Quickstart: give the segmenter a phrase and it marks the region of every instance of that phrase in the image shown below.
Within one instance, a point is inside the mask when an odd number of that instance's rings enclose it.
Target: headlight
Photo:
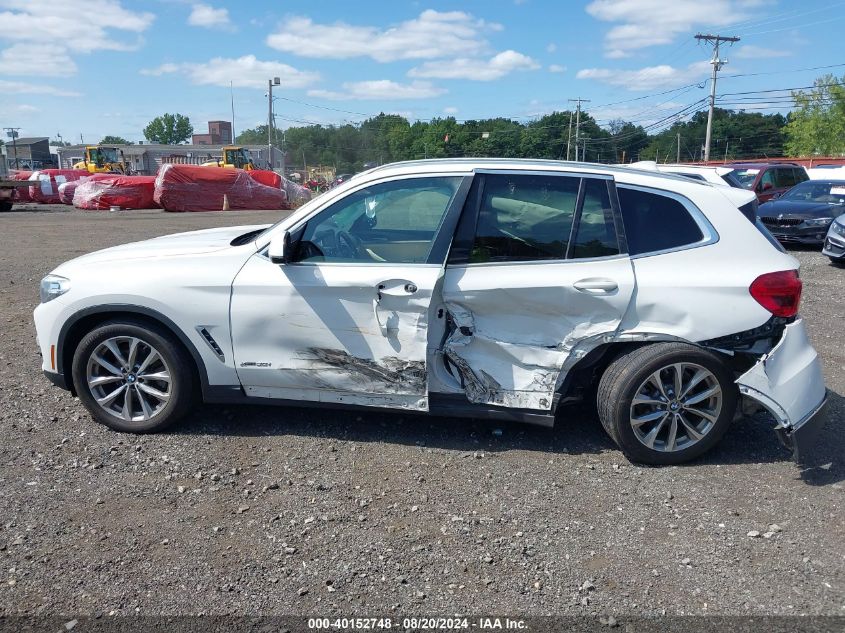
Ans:
[[[67,292],[70,288],[70,280],[61,276],[53,275],[48,275],[41,280],[40,287],[40,299],[42,303],[46,303],[58,297]]]
[[[827,226],[832,222],[833,218],[815,218],[813,219],[808,219],[803,222],[808,226]]]
[[[831,227],[831,230],[841,236],[845,237],[845,225],[841,224],[838,222],[834,222]]]

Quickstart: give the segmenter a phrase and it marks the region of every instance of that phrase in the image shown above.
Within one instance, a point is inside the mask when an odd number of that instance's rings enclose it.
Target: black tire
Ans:
[[[186,415],[195,403],[197,390],[193,360],[180,342],[167,330],[147,322],[128,320],[103,322],[82,338],[74,353],[72,365],[72,379],[79,398],[96,421],[118,431],[136,433],[157,432],[171,425]],[[107,411],[98,404],[89,386],[87,378],[89,360],[100,345],[115,337],[132,337],[155,349],[161,356],[171,377],[169,399],[148,421],[126,421]]]
[[[829,257],[830,260],[833,265],[839,267],[845,267],[845,258],[839,258]]]
[[[14,202],[10,200],[0,200],[0,212],[7,212],[12,210]]]
[[[599,419],[606,432],[630,461],[655,465],[679,464],[696,458],[712,448],[722,438],[734,416],[738,398],[738,393],[732,373],[716,355],[692,344],[669,342],[651,344],[637,348],[619,357],[608,366],[600,379],[597,394],[597,407]],[[635,434],[631,419],[633,399],[641,385],[655,372],[678,363],[688,363],[697,365],[709,371],[721,390],[721,410],[712,425],[701,438],[685,448],[671,451],[656,450],[645,445]],[[691,435],[687,440],[692,441]]]

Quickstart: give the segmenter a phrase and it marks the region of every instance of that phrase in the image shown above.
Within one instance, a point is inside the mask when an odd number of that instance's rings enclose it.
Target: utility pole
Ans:
[[[230,96],[231,104],[232,122],[232,126],[231,143],[234,144],[236,135],[235,130],[235,111],[234,106],[233,87],[233,83],[230,79]]]
[[[7,132],[7,136],[12,139],[15,168],[16,170],[19,167],[16,148],[16,139],[19,135],[18,133],[21,128],[16,128],[8,127],[3,129]]]
[[[273,128],[273,102],[272,91],[274,85],[280,85],[280,77],[275,77],[272,79],[268,80],[268,167],[271,171],[273,168],[272,134]]]
[[[680,153],[681,139],[681,135],[679,131],[677,134],[677,146],[676,159],[676,163],[680,163]]]
[[[570,149],[572,130],[572,114],[570,110],[569,117],[568,136],[567,145],[567,149],[566,160],[569,161],[570,159]]]
[[[579,98],[567,100],[571,102],[576,102],[576,113],[575,136],[575,147],[576,153],[575,158],[577,162],[578,159],[578,150],[580,134],[580,118],[581,102],[588,102],[591,100]],[[570,125],[571,123],[571,114],[570,116]],[[582,157],[583,159],[583,152]]]
[[[713,67],[712,71],[709,102],[709,108],[706,132],[704,155],[704,162],[710,161],[710,151],[712,128],[712,123],[714,112],[717,75],[722,66],[728,63],[728,59],[722,60],[719,56],[720,42],[734,43],[740,41],[740,37],[728,37],[719,35],[705,34],[696,34],[695,39],[713,44],[714,48],[714,54],[711,63]]]

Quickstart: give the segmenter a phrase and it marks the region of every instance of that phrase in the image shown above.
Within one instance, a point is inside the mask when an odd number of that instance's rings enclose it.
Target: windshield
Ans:
[[[722,177],[732,185],[734,180],[741,188],[747,189],[751,189],[760,170],[758,169],[736,169]]]
[[[821,203],[826,203],[834,205],[840,205],[845,204],[845,181],[807,181],[793,187],[784,194],[780,199],[784,200],[801,201]]]

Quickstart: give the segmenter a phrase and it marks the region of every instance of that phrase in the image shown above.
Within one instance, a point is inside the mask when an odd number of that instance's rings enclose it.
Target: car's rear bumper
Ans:
[[[831,231],[827,236],[824,245],[822,253],[827,256],[832,258],[841,259],[845,258],[845,239],[836,235]]]
[[[770,412],[777,422],[776,430],[787,445],[791,447],[796,458],[806,455],[826,419],[825,414],[826,394],[820,361],[816,352],[809,342],[803,320],[799,319],[785,327],[783,336],[776,346],[736,380],[741,394],[757,402]]]
[[[799,461],[810,453],[817,440],[818,436],[823,428],[827,419],[828,400],[826,396],[819,405],[789,430],[782,428],[777,429],[780,438],[784,445],[792,450],[794,460]]]

